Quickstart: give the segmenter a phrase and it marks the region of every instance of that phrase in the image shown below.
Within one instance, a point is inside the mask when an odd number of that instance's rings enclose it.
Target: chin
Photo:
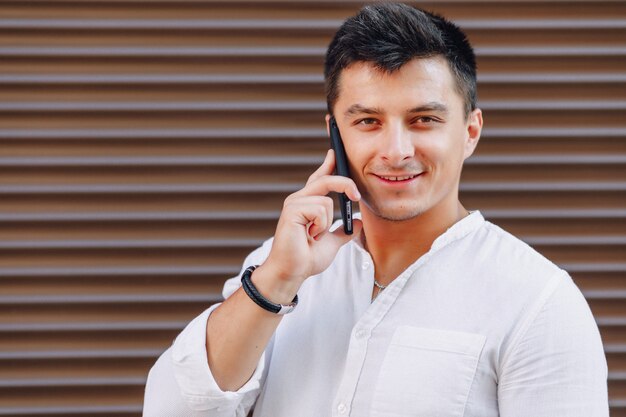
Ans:
[[[410,201],[405,203],[399,202],[395,202],[395,204],[367,204],[368,207],[373,214],[382,219],[395,222],[410,220],[424,213],[429,208],[427,204],[418,204],[414,201]]]

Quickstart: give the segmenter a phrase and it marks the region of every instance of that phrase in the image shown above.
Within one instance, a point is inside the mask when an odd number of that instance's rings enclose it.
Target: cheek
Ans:
[[[430,168],[437,172],[444,172],[449,175],[460,170],[464,159],[465,149],[460,139],[453,140],[449,137],[441,137],[436,140],[430,142],[428,147],[423,147],[421,151],[423,152],[422,156],[425,163],[430,165]]]
[[[361,175],[364,167],[368,161],[368,156],[367,151],[364,146],[353,146],[344,144],[348,160],[350,172],[351,175]]]

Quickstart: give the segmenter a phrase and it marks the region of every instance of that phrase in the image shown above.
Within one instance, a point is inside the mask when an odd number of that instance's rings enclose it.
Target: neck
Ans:
[[[361,237],[364,245],[372,257],[375,267],[375,278],[381,285],[387,285],[403,271],[428,251],[436,238],[461,219],[468,215],[468,212],[457,199],[454,204],[444,207],[437,206],[413,218],[402,221],[390,221],[377,216],[364,205],[361,206],[363,228]]]

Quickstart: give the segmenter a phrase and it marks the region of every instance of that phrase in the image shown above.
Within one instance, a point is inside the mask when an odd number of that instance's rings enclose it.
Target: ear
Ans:
[[[464,160],[470,157],[473,153],[479,141],[482,129],[483,124],[482,111],[478,108],[472,111],[468,117],[465,143],[464,156]]]
[[[330,132],[329,121],[331,117],[331,116],[328,112],[325,117],[327,131],[327,135],[328,137],[330,136]]]

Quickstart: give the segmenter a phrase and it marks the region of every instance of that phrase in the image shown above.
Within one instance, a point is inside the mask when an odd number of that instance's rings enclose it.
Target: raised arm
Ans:
[[[282,317],[259,306],[239,287],[224,302],[190,324],[177,339],[172,349],[173,373],[188,407],[197,411],[208,410],[206,416],[234,416],[245,415],[252,404],[241,405],[250,399],[250,393],[258,393],[263,371],[264,352]],[[334,167],[334,153],[330,150],[324,162],[309,178],[304,188],[288,196],[285,201],[267,259],[252,273],[251,280],[263,297],[276,304],[288,304],[293,300],[304,280],[325,270],[333,261],[340,247],[350,240],[351,236],[346,236],[341,228],[332,232],[328,231],[333,222],[333,200],[326,195],[331,191],[346,193],[351,200],[358,201],[360,196],[354,182],[349,178],[332,175]],[[360,220],[354,220],[354,233],[358,234],[362,226]],[[204,335],[200,345],[198,335]],[[155,398],[155,401],[168,401],[161,398]],[[186,415],[182,412],[168,415]]]

